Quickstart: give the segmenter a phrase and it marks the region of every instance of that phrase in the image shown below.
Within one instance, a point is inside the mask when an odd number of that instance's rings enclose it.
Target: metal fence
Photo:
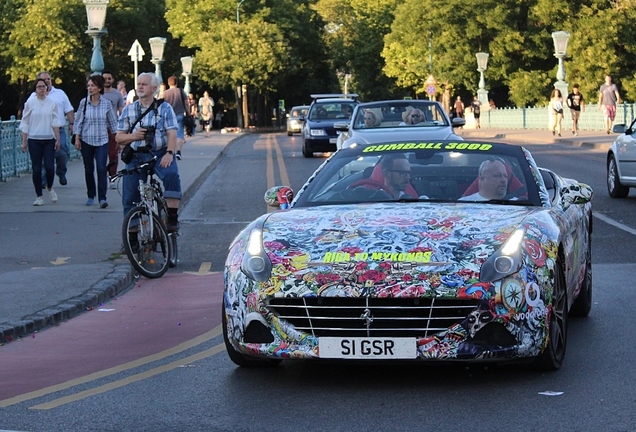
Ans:
[[[550,113],[547,107],[540,107],[538,108],[505,108],[483,111],[480,117],[482,128],[505,129],[541,129],[548,130],[550,127]],[[603,111],[597,109],[597,104],[587,104],[579,119],[579,130],[597,131],[601,131],[605,130]],[[629,104],[625,103],[617,106],[616,116],[614,124],[630,124],[634,117],[634,112],[636,104]],[[564,111],[564,118],[562,123],[562,127],[565,132],[572,129],[572,119],[570,114],[570,110],[566,107]],[[467,123],[467,127],[474,126],[474,120],[471,113],[466,117]]]
[[[19,128],[20,122],[13,117],[8,121],[2,121],[0,124],[0,181],[5,181],[11,177],[18,177],[23,174],[31,171],[31,160],[28,152],[22,152],[21,145],[21,132]],[[70,160],[81,158],[81,153],[75,147],[70,145],[70,136],[67,123],[65,127],[67,144],[69,146]]]

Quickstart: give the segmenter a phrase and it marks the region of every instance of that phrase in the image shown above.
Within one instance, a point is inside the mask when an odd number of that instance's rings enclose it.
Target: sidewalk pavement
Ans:
[[[98,205],[86,206],[86,193],[82,160],[74,160],[68,164],[68,186],[60,186],[56,178],[54,187],[59,197],[59,202],[51,203],[45,191],[45,206],[37,207],[32,205],[35,195],[30,174],[0,184],[0,344],[18,338],[34,334],[38,330],[57,324],[109,300],[130,287],[135,280],[135,273],[125,256],[120,257],[122,208],[119,190],[108,190],[108,209],[100,209]],[[215,133],[208,139],[201,132],[188,139],[183,151],[183,160],[178,162],[184,196],[183,204],[219,161],[226,147],[241,135]],[[579,136],[573,136],[569,130],[563,137],[554,137],[548,130],[458,129],[458,133],[467,139],[501,139],[516,143],[561,144],[599,149],[608,149],[616,135],[583,130]]]
[[[0,344],[32,334],[49,326],[57,324],[105,302],[126,290],[135,282],[136,274],[125,255],[120,256],[123,211],[119,184],[117,190],[109,189],[107,194],[108,208],[100,209],[99,204],[85,206],[87,199],[83,163],[81,159],[68,162],[67,186],[60,186],[56,175],[54,186],[60,201],[51,203],[46,189],[43,194],[45,205],[38,207],[32,205],[36,197],[30,173],[0,184]],[[189,197],[214,168],[231,142],[239,138],[242,134],[213,131],[208,139],[203,132],[189,137],[182,151],[184,157],[178,162],[183,194],[182,203],[186,203]],[[119,170],[125,165],[120,160]]]

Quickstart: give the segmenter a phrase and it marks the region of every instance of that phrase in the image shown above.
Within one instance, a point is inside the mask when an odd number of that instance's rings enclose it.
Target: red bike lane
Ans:
[[[141,277],[131,289],[124,294],[60,325],[12,342],[0,347],[0,407],[15,402],[8,399],[56,386],[69,387],[85,380],[94,379],[166,357],[220,335],[223,274],[218,273],[168,273],[161,278],[151,280]]]

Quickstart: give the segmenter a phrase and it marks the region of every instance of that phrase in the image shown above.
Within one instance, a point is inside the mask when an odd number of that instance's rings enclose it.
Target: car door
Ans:
[[[636,181],[636,119],[634,119],[627,130],[616,139],[616,156],[621,178],[630,183]]]

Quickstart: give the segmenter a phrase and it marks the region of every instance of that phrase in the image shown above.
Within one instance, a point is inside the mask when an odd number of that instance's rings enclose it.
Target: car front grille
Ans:
[[[472,299],[418,298],[409,299],[393,298],[373,298],[304,297],[300,298],[273,298],[268,300],[268,308],[282,319],[294,325],[295,328],[318,337],[324,336],[341,337],[428,337],[463,321],[467,315],[479,306],[479,301]]]

